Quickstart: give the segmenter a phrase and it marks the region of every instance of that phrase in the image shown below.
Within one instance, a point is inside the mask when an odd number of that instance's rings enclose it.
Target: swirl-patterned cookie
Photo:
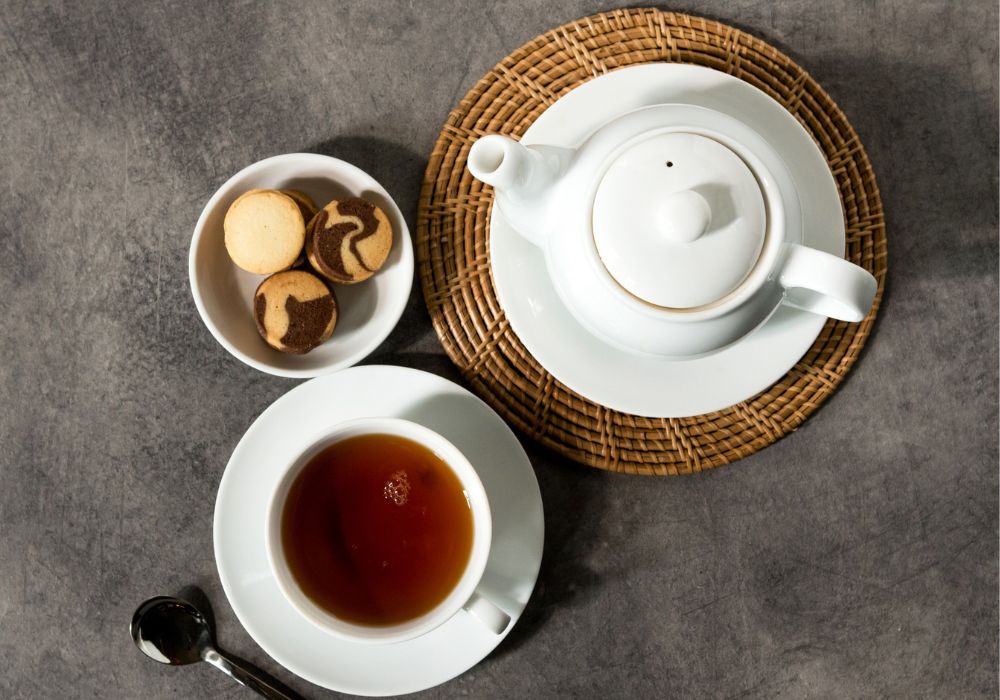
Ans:
[[[259,333],[269,346],[283,352],[297,354],[307,353],[329,338],[337,322],[338,311],[335,297],[325,283],[313,274],[298,270],[280,272],[264,280],[257,289],[254,298],[254,316]]]
[[[309,261],[315,270],[333,282],[341,284],[351,284],[367,280],[383,265],[391,249],[393,234],[391,224],[382,210],[364,199],[355,197],[331,202],[318,212],[309,225],[306,237],[306,253]]]
[[[307,225],[319,210],[312,198],[308,195],[301,191],[292,189],[281,189],[280,192],[288,196],[296,203],[300,210]],[[298,257],[291,267],[293,269],[305,268],[307,263],[304,246]]]
[[[251,190],[238,197],[228,209],[224,221],[224,238],[225,246],[233,262],[243,269],[256,274],[269,274],[290,268],[299,256],[304,246],[306,221],[297,203],[287,195],[274,190]]]
[[[299,208],[306,223],[310,222],[317,212],[318,208],[312,198],[300,190],[290,189],[283,189],[278,190],[293,200]]]

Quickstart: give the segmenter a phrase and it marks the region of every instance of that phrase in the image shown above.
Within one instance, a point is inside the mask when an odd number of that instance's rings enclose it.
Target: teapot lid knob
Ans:
[[[696,240],[708,230],[711,222],[711,210],[709,204],[703,196],[694,190],[684,190],[670,194],[663,202],[657,216],[657,226],[664,237],[668,240],[675,243],[687,243]]]

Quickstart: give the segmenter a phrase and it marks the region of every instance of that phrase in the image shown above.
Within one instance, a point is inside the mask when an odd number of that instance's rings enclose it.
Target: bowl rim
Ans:
[[[188,274],[189,288],[202,322],[218,343],[232,355],[245,364],[268,374],[290,378],[309,378],[331,373],[356,364],[371,354],[392,332],[398,324],[413,290],[414,266],[414,254],[408,226],[402,212],[395,200],[382,184],[369,173],[350,163],[335,157],[321,154],[295,152],[272,156],[255,162],[239,170],[218,187],[205,204],[194,227],[188,254]],[[401,225],[398,232],[402,251],[401,262],[408,276],[407,293],[398,300],[394,298],[389,308],[379,312],[384,322],[362,345],[361,349],[344,358],[327,363],[322,366],[302,369],[280,367],[251,357],[235,346],[221,331],[210,316],[206,308],[196,270],[197,253],[209,215],[223,198],[243,179],[275,165],[289,162],[306,164],[311,161],[312,166],[320,165],[339,172],[370,179],[394,207],[396,219]]]

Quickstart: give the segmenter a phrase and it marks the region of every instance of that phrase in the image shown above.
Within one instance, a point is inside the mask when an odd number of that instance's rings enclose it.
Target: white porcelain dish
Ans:
[[[403,216],[387,191],[371,176],[349,163],[324,155],[297,153],[276,156],[254,163],[230,178],[209,200],[196,223],[189,255],[189,280],[194,301],[207,328],[224,348],[247,365],[274,375],[297,378],[314,377],[356,364],[370,353],[390,334],[401,316],[412,288],[414,260],[410,235]],[[230,204],[242,193],[254,188],[289,188],[303,190],[321,207],[332,199],[357,196],[369,199],[385,212],[393,227],[393,247],[383,268],[370,279],[358,284],[334,286],[340,314],[332,338],[305,355],[284,354],[267,346],[258,334],[252,314],[253,295],[264,276],[250,274],[233,264],[224,247],[223,219]]]
[[[517,438],[495,412],[465,389],[436,375],[401,367],[365,366],[351,368],[301,384],[277,400],[252,424],[235,449],[219,484],[214,521],[214,547],[219,574],[227,597],[241,623],[265,651],[293,673],[324,688],[357,695],[380,696],[409,693],[435,686],[463,673],[488,655],[514,627],[534,588],[542,555],[544,526],[541,496],[533,469]],[[271,497],[289,462],[315,442],[316,436],[341,422],[374,416],[402,418],[425,426],[444,437],[464,454],[477,471],[488,498],[492,515],[492,544],[479,590],[511,617],[511,622],[499,636],[463,609],[439,627],[415,639],[395,644],[359,644],[332,636],[301,616],[283,595],[273,575],[266,548],[266,517]]]

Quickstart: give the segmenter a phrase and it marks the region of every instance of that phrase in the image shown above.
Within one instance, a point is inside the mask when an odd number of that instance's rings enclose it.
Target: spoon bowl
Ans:
[[[158,662],[171,665],[185,665],[204,660],[205,651],[213,647],[212,631],[206,618],[199,610],[189,603],[180,599],[166,596],[157,596],[142,603],[134,613],[130,627],[130,632],[137,647],[150,658]]]
[[[242,684],[264,697],[276,700],[293,700],[301,697],[281,683],[243,661],[222,652],[215,647],[212,625],[207,616],[192,603],[175,597],[158,596],[142,602],[135,611],[130,626],[130,633],[137,647],[148,657],[160,663],[170,665],[186,665],[201,661],[206,661]]]

